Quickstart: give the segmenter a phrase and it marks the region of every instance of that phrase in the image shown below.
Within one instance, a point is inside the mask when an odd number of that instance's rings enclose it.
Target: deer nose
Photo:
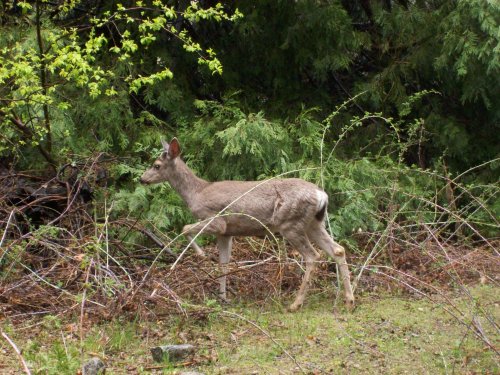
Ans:
[[[141,184],[147,184],[147,181],[142,177],[141,176],[140,180],[139,180]]]

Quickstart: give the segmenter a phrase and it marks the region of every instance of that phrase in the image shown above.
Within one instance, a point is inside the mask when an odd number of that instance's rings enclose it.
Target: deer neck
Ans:
[[[190,168],[178,157],[175,162],[175,166],[172,171],[170,171],[168,180],[173,189],[178,193],[190,208],[191,208],[200,191],[210,183],[196,176]]]

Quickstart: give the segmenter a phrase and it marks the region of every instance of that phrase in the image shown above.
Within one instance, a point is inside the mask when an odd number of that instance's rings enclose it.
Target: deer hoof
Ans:
[[[218,296],[218,297],[221,304],[223,304],[227,305],[231,304],[231,299],[229,297],[221,295]]]
[[[343,247],[339,245],[339,246],[334,249],[334,255],[337,256],[345,256],[345,251],[344,247]]]
[[[298,303],[294,303],[290,305],[288,309],[289,312],[295,312],[299,310],[302,304]]]
[[[350,298],[346,299],[345,303],[347,310],[352,312],[355,308],[355,302],[353,298]]]

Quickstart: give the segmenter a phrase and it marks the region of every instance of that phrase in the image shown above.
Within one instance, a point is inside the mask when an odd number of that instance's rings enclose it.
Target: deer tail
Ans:
[[[323,191],[317,190],[316,194],[317,194],[318,201],[317,206],[317,211],[315,215],[315,218],[319,221],[323,221],[325,216],[328,204],[328,198],[327,194]]]

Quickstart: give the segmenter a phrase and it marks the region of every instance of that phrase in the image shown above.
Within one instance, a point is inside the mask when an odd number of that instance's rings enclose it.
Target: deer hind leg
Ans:
[[[217,236],[217,245],[219,253],[219,264],[220,268],[219,285],[219,294],[220,298],[224,301],[228,301],[227,297],[226,288],[227,275],[228,268],[227,263],[228,265],[230,259],[232,246],[232,236]]]
[[[201,232],[205,234],[212,234],[217,236],[224,234],[226,228],[226,224],[222,218],[216,218],[214,219],[208,219],[184,226],[182,231],[185,236],[188,240],[191,246],[200,257],[205,257],[205,253],[198,244],[194,241],[194,236]]]
[[[301,285],[294,301],[289,307],[290,311],[296,311],[301,307],[304,301],[310,285],[311,279],[314,273],[316,266],[316,262],[320,256],[312,246],[305,232],[300,230],[293,229],[284,231],[281,234],[299,251],[303,258],[306,266],[306,268]]]
[[[344,248],[333,240],[326,230],[323,223],[317,223],[312,224],[308,231],[309,238],[319,247],[334,259],[338,265],[342,282],[344,287],[344,292],[346,304],[349,309],[354,308],[354,298],[350,278],[350,274],[347,263]]]

